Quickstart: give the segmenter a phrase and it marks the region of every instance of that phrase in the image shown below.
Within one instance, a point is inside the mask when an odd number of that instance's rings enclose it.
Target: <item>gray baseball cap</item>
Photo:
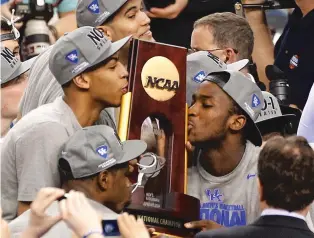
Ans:
[[[264,106],[261,111],[256,121],[256,123],[260,123],[271,120],[272,121],[276,120],[289,121],[292,119],[296,118],[296,115],[292,114],[287,114],[283,115],[281,111],[279,103],[276,97],[270,93],[265,91],[262,92],[264,99]]]
[[[138,140],[129,140],[122,142],[121,141],[115,132],[111,127],[103,125],[99,125],[97,126],[92,126],[81,129],[74,133],[65,144],[62,150],[59,161],[59,169],[61,173],[66,173],[67,168],[66,169],[61,161],[67,161],[71,171],[67,171],[70,172],[73,179],[77,179],[96,174],[118,164],[124,163],[134,159],[141,155],[146,149],[147,145],[144,141]]]
[[[77,6],[76,15],[77,23],[78,27],[87,26],[92,26],[94,27],[102,25],[106,20],[124,5],[127,1],[128,0],[79,0]]]
[[[192,101],[192,96],[198,88],[200,84],[209,73],[221,71],[226,70],[238,71],[244,68],[250,61],[246,59],[230,64],[226,64],[219,59],[218,57],[207,51],[198,51],[187,56],[187,79],[186,84],[187,82],[186,100],[189,106]]]
[[[5,47],[1,47],[1,84],[7,83],[8,82],[14,79],[30,69],[36,58],[36,57],[30,59],[26,61],[22,62],[17,58],[14,55],[9,49]]]
[[[246,77],[243,73],[236,71],[223,71],[221,72],[217,72],[211,73],[203,80],[212,82],[216,84],[236,102],[244,111],[247,115],[247,126],[250,128],[248,136],[248,140],[250,140],[254,145],[259,146],[262,144],[262,139],[261,134],[255,123],[264,105],[264,100],[262,92],[256,84]],[[227,80],[225,80],[224,76],[227,76]]]
[[[76,76],[87,70],[89,68],[109,58],[123,47],[129,40],[131,35],[113,43],[99,30],[93,27],[86,26],[77,29],[61,37],[54,45],[49,58],[49,67],[52,73],[60,84],[62,85],[72,80]]]

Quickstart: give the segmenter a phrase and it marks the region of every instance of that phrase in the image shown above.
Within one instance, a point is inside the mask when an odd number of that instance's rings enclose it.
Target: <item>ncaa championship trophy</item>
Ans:
[[[149,42],[132,39],[129,55],[129,84],[128,93],[123,96],[119,120],[118,133],[121,140],[143,138],[143,133],[150,135],[155,144],[155,151],[149,144],[148,151],[155,154],[147,153],[153,157],[159,158],[156,167],[158,172],[152,171],[145,184],[138,186],[132,196],[132,203],[126,208],[127,212],[143,219],[146,225],[155,229],[158,233],[165,234],[169,237],[193,237],[195,231],[184,228],[184,223],[199,220],[200,202],[196,198],[186,195],[187,175],[187,154],[185,146],[187,135],[186,74],[186,62],[187,50],[184,48],[158,43]],[[165,165],[160,166],[161,162]]]

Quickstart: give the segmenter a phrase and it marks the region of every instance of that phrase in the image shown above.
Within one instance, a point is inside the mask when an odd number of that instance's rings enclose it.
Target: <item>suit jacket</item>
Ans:
[[[266,216],[262,216],[253,223],[249,225],[240,227],[224,228],[219,229],[215,230],[206,231],[198,233],[195,237],[198,238],[224,238],[228,237],[237,238],[296,238],[314,238],[314,233],[311,232],[304,220],[297,218],[285,216],[275,215],[268,215]]]

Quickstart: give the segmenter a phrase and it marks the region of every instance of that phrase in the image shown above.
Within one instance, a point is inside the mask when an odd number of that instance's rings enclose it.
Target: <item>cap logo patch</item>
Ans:
[[[77,50],[74,50],[72,51],[66,55],[65,59],[66,57],[66,61],[67,60],[72,63],[75,64],[77,64],[79,60],[78,55],[78,54]]]
[[[105,145],[101,145],[103,146],[98,147],[96,150],[99,155],[105,159],[107,158],[108,154],[108,147]]]
[[[252,107],[254,108],[258,107],[261,103],[261,102],[257,95],[255,94],[253,94],[252,99]]]
[[[11,68],[15,68],[14,67],[18,60],[14,55],[9,49],[5,47],[2,51],[1,54],[2,58],[3,58],[10,64]]]
[[[193,82],[194,81],[198,83],[201,83],[204,79],[206,76],[205,72],[203,71],[198,72],[193,78]]]
[[[100,10],[98,0],[93,0],[88,6],[88,10],[94,14],[99,14],[100,12]]]

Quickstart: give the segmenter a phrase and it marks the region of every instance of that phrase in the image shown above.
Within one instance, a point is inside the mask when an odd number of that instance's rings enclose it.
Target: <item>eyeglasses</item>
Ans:
[[[204,50],[202,51],[206,51],[210,53],[220,50],[225,50],[221,48],[217,48],[215,49],[208,50]],[[188,49],[188,54],[191,54],[196,52],[200,50],[192,49]],[[238,55],[238,50],[233,48],[232,48],[236,55],[237,53]]]

